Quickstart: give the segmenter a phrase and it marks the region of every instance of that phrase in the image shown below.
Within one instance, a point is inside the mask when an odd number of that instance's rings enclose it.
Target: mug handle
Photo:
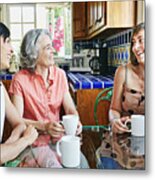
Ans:
[[[126,120],[128,121],[125,121],[124,125],[128,128],[131,133],[131,120]]]
[[[64,121],[60,120],[59,124],[63,126],[64,126],[63,122]]]
[[[62,155],[60,149],[61,138],[56,144],[56,151],[59,157],[60,156],[61,158]]]

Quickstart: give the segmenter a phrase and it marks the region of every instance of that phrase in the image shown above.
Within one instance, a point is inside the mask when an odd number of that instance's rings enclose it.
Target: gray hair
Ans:
[[[22,68],[25,68],[33,71],[36,65],[36,63],[39,53],[39,48],[37,44],[37,42],[40,36],[43,35],[47,35],[51,38],[49,33],[48,30],[44,29],[35,29],[28,31],[24,37],[21,45],[20,56],[20,63]]]

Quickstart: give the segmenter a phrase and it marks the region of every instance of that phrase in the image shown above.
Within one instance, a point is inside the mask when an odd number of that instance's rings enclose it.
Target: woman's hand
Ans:
[[[119,118],[114,120],[111,122],[112,128],[112,132],[120,134],[128,132],[131,132],[131,130],[129,130],[127,126],[125,124],[126,121],[130,121],[130,119],[127,115],[126,117]]]
[[[76,134],[77,135],[81,134],[82,130],[82,125],[80,121],[78,123]]]
[[[36,140],[38,136],[38,132],[37,131],[34,127],[30,125],[31,126],[28,126],[23,135],[23,137],[28,144],[29,145],[30,145]]]
[[[65,131],[62,125],[60,123],[56,122],[49,122],[46,126],[47,133],[48,132],[51,136],[53,138],[58,138],[62,136],[62,134],[63,136]]]

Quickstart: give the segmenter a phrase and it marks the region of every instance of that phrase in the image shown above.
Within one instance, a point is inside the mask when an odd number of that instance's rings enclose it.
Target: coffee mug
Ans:
[[[75,168],[79,166],[80,164],[80,138],[76,136],[72,136],[68,135],[67,136],[63,136],[57,143],[56,145],[56,149],[57,153],[61,160],[62,165],[65,167],[71,168]]]
[[[68,114],[70,115],[66,115],[62,116],[62,123],[64,127],[66,135],[75,135],[77,130],[78,125],[79,117],[80,116],[76,115]]]
[[[131,134],[134,136],[145,136],[145,116],[143,115],[132,115],[131,118]]]
[[[132,136],[131,139],[131,152],[132,154],[137,156],[141,156],[145,154],[145,150],[144,145],[145,144],[144,141],[144,137],[140,137]]]

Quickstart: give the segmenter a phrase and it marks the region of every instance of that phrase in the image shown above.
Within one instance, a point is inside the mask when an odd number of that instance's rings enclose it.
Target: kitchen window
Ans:
[[[36,3],[38,4],[11,4],[7,5],[7,9],[8,15],[7,20],[11,33],[12,44],[15,52],[15,54],[19,54],[21,41],[28,30],[35,28],[45,28],[49,30],[51,35],[52,39],[53,46],[55,50],[54,53],[54,57],[60,59],[60,58],[67,59],[71,59],[72,57],[72,3],[40,3],[42,4]]]
[[[8,10],[8,22],[11,33],[12,45],[14,49],[16,55],[17,53],[18,55],[20,48],[21,40],[27,31],[36,27],[36,12],[35,5],[33,4],[12,4],[7,6]]]

